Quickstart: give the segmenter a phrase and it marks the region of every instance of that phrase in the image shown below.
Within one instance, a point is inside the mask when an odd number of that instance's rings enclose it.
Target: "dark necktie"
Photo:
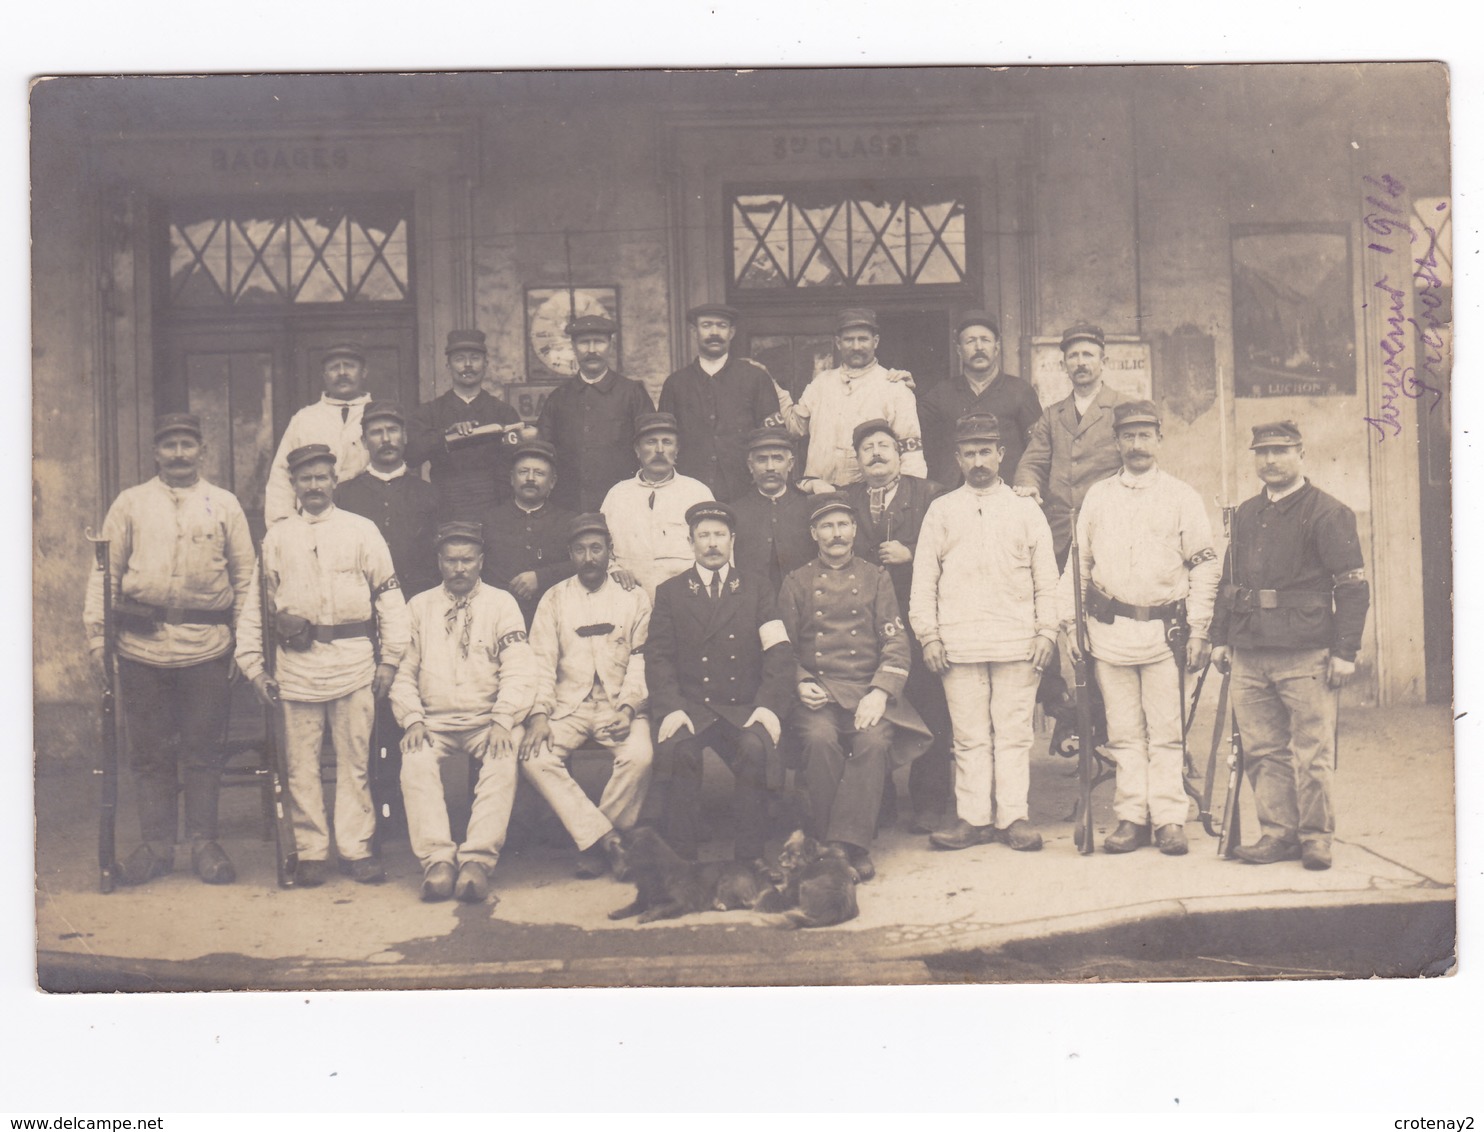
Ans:
[[[713,600],[719,598],[720,594],[720,577],[718,572],[714,572],[710,587],[710,596]]]
[[[346,423],[348,421],[349,409],[348,405],[341,406],[342,423]]]

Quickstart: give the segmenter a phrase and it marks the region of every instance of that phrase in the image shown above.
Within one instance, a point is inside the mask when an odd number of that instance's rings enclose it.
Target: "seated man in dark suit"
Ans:
[[[718,753],[737,777],[733,802],[735,860],[762,863],[769,787],[782,784],[776,753],[782,721],[790,705],[795,653],[779,619],[775,596],[765,582],[729,566],[737,518],[729,505],[710,501],[693,505],[686,514],[696,566],[658,585],[645,656],[652,719],[657,720],[657,750],[647,814],[659,820],[666,839],[682,857],[693,860],[704,837],[700,827],[702,754],[707,746]]]

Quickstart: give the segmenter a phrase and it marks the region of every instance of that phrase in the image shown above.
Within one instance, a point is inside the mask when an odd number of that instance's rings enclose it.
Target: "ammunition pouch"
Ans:
[[[280,610],[275,613],[275,630],[282,647],[295,651],[307,651],[313,642],[313,624],[303,617]]]

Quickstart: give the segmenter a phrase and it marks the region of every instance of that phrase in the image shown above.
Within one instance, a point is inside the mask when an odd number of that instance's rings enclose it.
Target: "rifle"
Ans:
[[[1235,707],[1233,703],[1230,739],[1229,770],[1227,790],[1218,845],[1218,855],[1226,859],[1232,859],[1241,841],[1239,794],[1245,770],[1245,761]],[[1236,587],[1234,550],[1235,522],[1235,508],[1227,505],[1222,507],[1224,532],[1227,539],[1225,576],[1232,587]],[[1219,710],[1213,740],[1212,762],[1214,766],[1224,710]],[[1221,697],[1223,708],[1226,700],[1230,675],[1229,669],[1224,676]]]
[[[98,854],[100,892],[107,895],[114,890],[119,874],[116,850],[116,818],[118,799],[118,773],[119,759],[116,711],[115,634],[110,548],[109,540],[94,535],[88,527],[84,535],[93,545],[97,566],[103,580],[104,649],[103,653],[104,685],[101,695],[102,742],[99,765],[93,772],[101,781],[101,789]]]
[[[1078,512],[1073,510],[1071,518],[1072,529],[1070,551],[1074,597],[1074,628],[1078,657],[1073,662],[1074,685],[1078,738],[1079,799],[1074,821],[1074,842],[1083,855],[1093,854],[1092,794],[1094,783],[1094,729],[1088,673],[1090,654],[1077,534]]]
[[[275,690],[272,694],[272,702],[265,707],[265,742],[274,807],[277,883],[280,888],[294,888],[298,860],[294,832],[285,784],[287,779],[287,747],[281,701]],[[276,636],[273,598],[269,591],[264,554],[259,552],[258,573],[262,642],[265,672],[271,685],[276,688],[276,659],[278,644]]]
[[[1223,741],[1223,731],[1227,710],[1230,685],[1230,670],[1222,675],[1205,781],[1199,802],[1200,810],[1199,817],[1208,836],[1221,837],[1216,827],[1212,808],[1217,764]]]

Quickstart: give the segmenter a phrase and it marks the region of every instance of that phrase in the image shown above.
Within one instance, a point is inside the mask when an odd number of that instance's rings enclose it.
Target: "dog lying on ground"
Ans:
[[[758,912],[782,912],[782,916],[773,922],[778,928],[818,927],[842,923],[856,917],[859,911],[854,889],[860,877],[840,848],[821,844],[797,830],[785,842],[778,862],[784,877],[782,886],[768,889],[752,907]]]
[[[752,908],[763,895],[774,890],[752,865],[740,863],[713,862],[693,864],[684,860],[650,827],[640,827],[625,835],[624,843],[627,878],[637,886],[637,895],[632,903],[610,913],[609,918],[615,920],[638,916],[640,924],[704,911]]]

